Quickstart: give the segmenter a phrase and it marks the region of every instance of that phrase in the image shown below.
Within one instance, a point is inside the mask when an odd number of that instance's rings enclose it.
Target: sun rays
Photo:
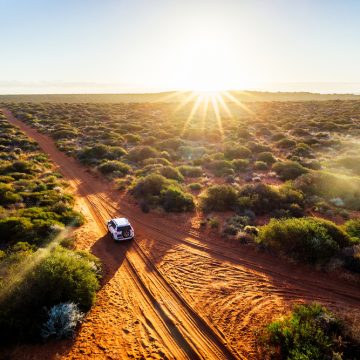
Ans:
[[[234,115],[231,108],[235,105],[235,107],[252,115],[252,110],[245,104],[239,100],[232,94],[228,91],[206,91],[193,91],[189,92],[181,91],[171,93],[162,99],[162,101],[169,101],[180,102],[173,111],[176,113],[185,108],[191,105],[190,111],[184,123],[181,133],[181,137],[188,131],[195,117],[200,117],[201,130],[204,132],[210,117],[214,118],[217,128],[222,138],[224,133],[223,126],[223,118],[229,118],[233,119]]]

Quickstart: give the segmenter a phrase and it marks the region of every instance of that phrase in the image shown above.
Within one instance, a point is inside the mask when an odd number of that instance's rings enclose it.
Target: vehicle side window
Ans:
[[[112,227],[115,228],[115,224],[112,220],[110,223],[111,228]]]

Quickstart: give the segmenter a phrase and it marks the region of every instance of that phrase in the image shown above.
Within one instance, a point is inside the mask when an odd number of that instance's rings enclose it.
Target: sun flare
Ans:
[[[236,98],[232,93],[225,91],[212,90],[206,89],[208,90],[196,90],[188,92],[176,92],[166,98],[166,100],[173,97],[181,96],[183,99],[174,110],[175,113],[190,105],[190,111],[185,121],[181,134],[183,136],[192,124],[192,122],[196,116],[200,116],[202,124],[202,128],[204,129],[207,121],[209,121],[210,114],[214,118],[221,136],[223,136],[223,118],[234,118],[230,105],[234,106],[248,113],[252,112],[246,105]]]

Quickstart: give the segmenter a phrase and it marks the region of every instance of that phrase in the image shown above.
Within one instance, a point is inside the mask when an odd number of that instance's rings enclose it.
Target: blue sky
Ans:
[[[360,1],[340,0],[297,0],[130,0],[71,0],[0,0],[0,28],[1,40],[0,63],[0,93],[21,92],[104,92],[149,91],[198,88],[210,89],[263,87],[271,89],[301,86],[314,90],[314,83],[322,83],[322,91],[331,91],[339,83],[341,88],[359,92],[360,76]]]

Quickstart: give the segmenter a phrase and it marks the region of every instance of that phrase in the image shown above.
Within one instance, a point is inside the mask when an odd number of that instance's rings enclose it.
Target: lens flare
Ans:
[[[168,101],[172,99],[179,102],[174,111],[174,114],[190,104],[192,104],[191,109],[182,129],[181,136],[183,136],[187,131],[196,115],[200,114],[201,124],[201,130],[204,131],[206,127],[206,123],[211,112],[215,118],[218,130],[223,138],[223,114],[226,114],[226,118],[235,118],[228,104],[233,104],[238,108],[248,113],[253,114],[252,110],[245,104],[240,101],[232,94],[228,91],[202,90],[195,90],[197,91],[185,92],[178,91],[164,97],[163,101]]]

